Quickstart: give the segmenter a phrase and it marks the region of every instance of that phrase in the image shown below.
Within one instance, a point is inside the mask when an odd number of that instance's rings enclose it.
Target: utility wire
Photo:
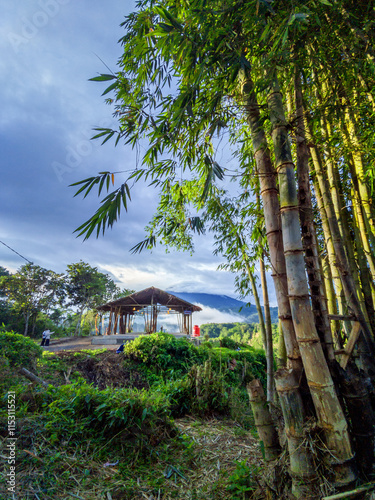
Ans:
[[[32,265],[33,265],[33,262],[30,261],[19,253],[9,246],[2,241],[0,239],[0,243],[1,243],[15,253]]]

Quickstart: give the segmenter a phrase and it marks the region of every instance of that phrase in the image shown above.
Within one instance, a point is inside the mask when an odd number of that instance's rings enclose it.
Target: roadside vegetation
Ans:
[[[61,499],[69,498],[126,500],[141,499],[227,499],[264,498],[265,485],[261,472],[263,463],[245,385],[255,378],[265,381],[265,355],[250,346],[229,341],[226,346],[206,341],[199,347],[184,339],[178,339],[166,333],[157,333],[141,337],[125,345],[124,353],[105,350],[50,353],[44,352],[34,341],[19,334],[3,331],[0,335],[0,384],[2,399],[0,417],[1,455],[6,454],[7,430],[7,398],[10,391],[15,393],[16,409],[17,462],[16,466],[18,498]],[[21,366],[27,368],[49,385],[31,383],[18,373]],[[6,498],[6,478],[3,472],[0,484],[0,498]]]
[[[54,337],[72,335],[87,335],[95,329],[95,310],[98,305],[131,294],[132,290],[120,289],[114,282],[109,275],[99,272],[97,268],[91,266],[87,263],[81,261],[77,263],[69,264],[65,274],[58,274],[52,271],[30,263],[23,265],[14,274],[0,265],[0,321],[9,331],[13,330],[33,338],[40,338],[43,331],[50,328],[54,333]]]

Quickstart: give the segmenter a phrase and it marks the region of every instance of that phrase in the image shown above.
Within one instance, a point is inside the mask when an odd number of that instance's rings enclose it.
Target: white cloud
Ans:
[[[245,320],[243,316],[219,311],[219,310],[199,304],[195,304],[202,307],[202,311],[194,314],[193,322],[199,326],[203,324],[210,323],[223,323],[240,322],[244,322]]]

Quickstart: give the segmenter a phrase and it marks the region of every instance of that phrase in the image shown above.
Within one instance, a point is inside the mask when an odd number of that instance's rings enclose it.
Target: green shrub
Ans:
[[[221,337],[219,338],[220,346],[230,349],[235,350],[240,347],[243,345],[235,341],[229,337]]]
[[[187,414],[202,416],[212,415],[213,413],[230,414],[230,396],[232,389],[225,383],[223,375],[213,371],[210,360],[208,360],[202,365],[193,365],[190,370],[182,379],[173,381],[156,386],[153,390],[162,392],[168,399],[170,403],[170,412],[173,417],[181,417]]]
[[[1,329],[0,332],[0,356],[7,359],[11,367],[20,366],[31,369],[35,369],[37,361],[41,358],[43,352],[42,348],[29,338],[13,332],[8,332]]]
[[[156,373],[163,373],[169,376],[174,372],[175,377],[187,372],[192,365],[198,362],[202,362],[204,358],[208,357],[205,350],[200,350],[185,338],[177,338],[170,334],[162,332],[152,334],[138,337],[133,341],[125,344],[124,353],[132,360],[142,363]]]
[[[101,391],[90,385],[72,384],[56,388],[49,388],[46,392],[46,408],[44,414],[46,421],[45,427],[53,442],[63,438],[80,441],[82,436],[86,439],[93,439],[106,442],[109,438],[119,435],[126,439],[135,437],[139,440],[147,441],[155,439],[158,433],[157,429],[168,435],[174,428],[169,419],[169,402],[162,393],[125,389],[108,389]]]
[[[261,380],[262,384],[266,384],[266,359],[264,351],[255,349],[249,346],[245,346],[237,350],[233,350],[223,347],[214,347],[211,352],[211,357],[213,368],[218,371],[225,374],[225,381],[231,385],[237,385],[242,384],[243,386],[251,380],[255,378]]]
[[[13,378],[14,380],[14,375],[13,371],[10,366],[9,360],[6,358],[1,356],[0,359],[0,389],[2,389],[6,390],[11,385]],[[3,392],[3,390],[0,391]]]
[[[258,485],[256,478],[260,472],[260,468],[254,465],[248,466],[245,460],[240,462],[236,462],[236,469],[229,478],[227,490],[231,495],[231,500],[243,500],[248,498],[252,498],[253,494],[256,489]]]

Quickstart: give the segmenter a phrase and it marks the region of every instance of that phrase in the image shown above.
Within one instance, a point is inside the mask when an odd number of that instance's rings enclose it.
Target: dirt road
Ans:
[[[43,349],[47,351],[53,352],[66,351],[76,351],[84,349],[105,349],[115,351],[119,347],[116,345],[91,345],[92,335],[87,337],[79,337],[63,338],[59,338],[52,340],[49,346],[44,346]]]

